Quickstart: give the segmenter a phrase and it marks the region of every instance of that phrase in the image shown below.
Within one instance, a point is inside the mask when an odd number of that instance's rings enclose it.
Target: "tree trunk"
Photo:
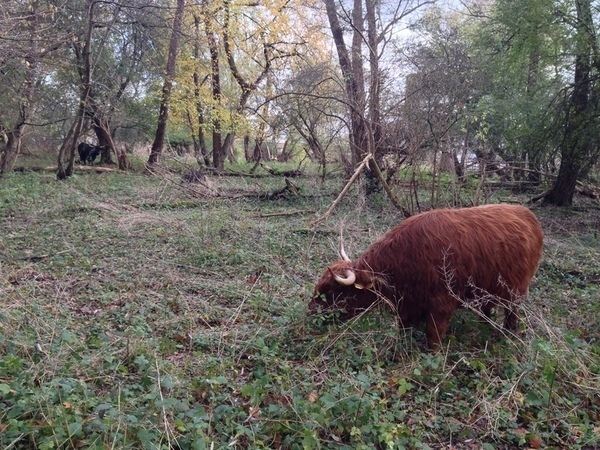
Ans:
[[[94,1],[88,0],[88,7],[87,28],[83,48],[79,43],[75,42],[72,47],[77,57],[79,76],[81,82],[81,86],[79,100],[79,105],[76,117],[62,143],[58,154],[57,163],[57,179],[62,180],[72,175],[74,164],[76,144],[82,129],[91,87],[91,44],[94,25]],[[65,167],[65,157],[67,162]]]
[[[572,205],[577,180],[593,152],[592,148],[597,137],[591,135],[588,130],[590,126],[594,109],[590,98],[591,92],[591,81],[590,74],[592,67],[592,51],[595,44],[595,40],[591,7],[591,0],[575,0],[577,15],[576,35],[577,41],[575,59],[574,86],[567,108],[565,129],[561,149],[561,162],[557,178],[553,186],[543,198],[543,205],[568,206]]]
[[[545,194],[543,201],[543,205],[565,206],[571,206],[575,190],[577,179],[579,175],[580,169],[569,157],[569,159],[562,160],[557,178],[551,190]]]
[[[376,14],[377,1],[373,0],[365,0],[366,10],[367,36],[369,57],[368,58],[369,63],[370,81],[369,93],[368,120],[370,127],[368,134],[369,142],[367,148],[373,153],[375,161],[380,162],[382,155],[380,149],[382,138],[382,133],[380,95],[381,80],[379,64],[378,45]],[[381,189],[381,179],[371,170],[366,172],[367,180],[367,186],[366,193],[376,192]]]
[[[199,164],[202,165],[199,158],[202,158],[203,164],[205,167],[209,167],[211,163],[208,152],[206,142],[204,131],[204,116],[201,111],[198,111],[198,128],[197,137],[194,138],[195,146],[195,156]],[[200,106],[197,107],[200,109]]]
[[[127,156],[125,151],[121,148],[117,147],[114,142],[110,130],[110,126],[107,122],[102,120],[99,114],[94,113],[93,128],[97,137],[98,145],[103,147],[101,154],[101,163],[109,164],[113,164],[112,157],[111,158],[113,150],[117,158],[117,164],[119,169],[124,171],[128,170]]]
[[[362,77],[362,71],[356,66],[362,64],[362,58],[359,52],[358,44],[357,40],[353,41],[353,59],[351,59],[345,44],[343,28],[341,26],[338,18],[334,0],[323,0],[325,4],[332,34],[336,48],[341,71],[345,82],[345,89],[348,102],[351,123],[350,127],[352,162],[352,166],[351,170],[362,160],[368,151],[367,146],[368,142],[366,134],[367,128],[363,114],[364,112],[364,94],[363,87],[359,84],[361,80],[357,79]],[[355,23],[355,38],[361,29]],[[353,16],[358,19],[356,10]],[[360,4],[360,0],[355,0],[355,2]],[[360,8],[361,15],[362,15],[362,8]],[[362,23],[362,16],[359,23]]]
[[[250,150],[250,135],[246,134],[243,139],[243,144],[245,160],[247,162],[251,162],[252,158],[252,154]]]
[[[92,92],[91,79],[91,74],[94,67],[96,67],[104,46],[108,39],[110,30],[112,26],[116,21],[119,13],[120,7],[116,9],[113,15],[111,25],[107,27],[104,35],[96,49],[97,52],[96,57],[92,62],[91,55],[92,34],[96,24],[94,20],[94,8],[98,1],[96,0],[87,0],[88,15],[87,16],[87,28],[83,48],[77,41],[73,45],[73,49],[76,55],[78,62],[78,68],[81,85],[79,106],[75,121],[72,124],[63,142],[59,151],[57,165],[57,179],[62,180],[72,175],[74,166],[75,154],[75,150],[79,136],[81,132]],[[66,168],[64,161],[65,156],[68,158]]]
[[[62,143],[58,154],[57,167],[57,179],[62,180],[72,175],[74,166],[76,144],[82,129],[84,121],[86,108],[88,101],[91,88],[90,79],[91,68],[90,55],[91,36],[93,27],[93,16],[92,7],[90,7],[88,23],[88,30],[86,38],[86,43],[81,52],[81,56],[77,58],[81,59],[80,76],[82,82],[81,86],[79,106],[75,119]],[[80,50],[76,43],[74,49],[76,53]]]
[[[221,95],[219,50],[215,33],[212,27],[212,24],[208,18],[205,23],[206,33],[210,55],[211,67],[211,83],[213,104],[212,105],[212,146],[213,166],[219,171],[223,170],[224,164],[224,156],[222,146],[221,121],[220,116]]]
[[[171,97],[172,84],[176,74],[176,60],[184,14],[185,0],[177,0],[177,4],[170,41],[166,72],[163,87],[159,115],[155,137],[151,150],[148,162],[151,165],[158,163],[163,149],[169,115],[169,108]]]
[[[526,153],[526,158],[524,157],[521,162],[524,165],[526,160],[528,167],[527,178],[530,183],[537,186],[541,181],[540,166],[541,150],[538,137],[533,135],[527,135],[523,146]],[[530,53],[529,58],[528,76],[526,92],[530,103],[534,101],[533,95],[538,83],[540,56],[540,51],[537,45]],[[526,118],[527,124],[532,122],[531,115],[528,111]]]
[[[363,58],[361,47],[364,38],[362,4],[361,0],[355,0],[352,14],[354,28],[352,44],[352,58],[349,57],[344,41],[343,30],[339,21],[333,0],[324,0],[326,5],[328,17],[337,52],[341,70],[344,77],[346,92],[350,108],[352,161],[354,166],[361,162],[368,151],[367,127],[364,115],[365,109],[364,73],[362,68]]]
[[[18,120],[13,129],[7,132],[7,141],[0,158],[0,177],[7,173],[12,171],[15,162],[21,150],[22,138],[26,124],[30,115],[30,110],[29,106],[33,97],[35,81],[34,78],[33,62],[25,72],[24,84],[25,88],[20,101],[20,108]]]
[[[369,53],[370,77],[369,110],[369,123],[371,123],[373,139],[374,153],[376,157],[380,156],[377,150],[381,144],[382,133],[381,114],[381,97],[380,93],[381,89],[381,80],[379,64],[378,45],[376,18],[376,2],[372,0],[367,0],[366,3],[367,32]]]
[[[235,132],[230,132],[226,134],[225,139],[222,144],[221,154],[224,162],[225,157],[229,158],[230,162],[233,161],[232,155],[233,151],[233,146],[236,136]]]
[[[22,132],[25,124],[21,124],[16,126],[14,129],[7,133],[7,142],[2,154],[0,162],[0,176],[12,171],[16,158],[20,152]]]
[[[92,122],[92,126],[97,138],[97,144],[103,148],[100,156],[101,156],[100,162],[104,164],[113,164],[111,150],[114,150],[116,155],[116,150],[114,147],[114,143],[110,134],[110,128],[109,124],[101,119],[100,113],[95,106],[94,102],[90,101],[91,108],[93,117]],[[118,167],[122,170],[126,170],[124,168]]]
[[[200,88],[204,81],[200,81],[199,65],[194,70],[193,76],[194,84],[194,96],[196,105],[197,121],[197,138],[194,134],[194,144],[195,158],[201,166],[201,157],[205,167],[209,167],[210,161],[208,154],[204,132],[204,125],[205,123],[203,109],[200,92]],[[194,56],[196,61],[200,62],[200,17],[195,14],[194,17],[194,24],[196,32],[196,39],[194,43]],[[190,118],[190,124],[193,129],[192,122]],[[209,77],[205,77],[205,80]]]

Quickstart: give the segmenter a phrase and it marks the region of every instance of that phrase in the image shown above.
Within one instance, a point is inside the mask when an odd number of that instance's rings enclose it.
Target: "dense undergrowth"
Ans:
[[[294,179],[301,196],[267,200],[252,193],[275,191],[283,186],[282,178],[214,177],[212,191],[232,194],[216,198],[165,177],[118,173],[85,173],[57,183],[53,173],[22,172],[2,179],[0,210],[0,447],[7,449],[145,448],[154,449],[282,448],[291,449],[344,448],[594,448],[600,445],[600,289],[600,212],[592,207],[579,210],[534,209],[546,232],[544,259],[531,289],[531,301],[522,308],[523,330],[519,336],[503,336],[501,331],[464,310],[457,315],[443,349],[435,354],[425,350],[422,329],[399,331],[387,311],[375,311],[352,322],[327,326],[317,317],[307,317],[305,307],[316,280],[326,265],[335,259],[339,226],[343,223],[347,251],[355,255],[402,218],[383,197],[365,200],[359,191],[351,191],[328,221],[310,227],[315,212],[324,212],[341,187],[339,178],[321,185],[316,176]],[[492,201],[511,200],[508,193],[497,193]]]

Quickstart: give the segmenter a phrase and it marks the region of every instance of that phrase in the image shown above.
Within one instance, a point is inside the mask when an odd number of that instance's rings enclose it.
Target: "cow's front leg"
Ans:
[[[428,347],[431,349],[438,349],[441,345],[443,338],[444,338],[449,327],[451,316],[430,313],[427,318],[426,325],[426,334]]]

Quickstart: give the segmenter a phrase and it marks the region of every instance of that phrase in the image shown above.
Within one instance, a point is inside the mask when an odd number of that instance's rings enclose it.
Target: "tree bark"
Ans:
[[[574,86],[567,107],[565,130],[561,147],[561,161],[559,170],[554,186],[544,195],[542,205],[568,206],[572,205],[577,180],[586,164],[590,163],[590,155],[594,154],[593,148],[598,138],[588,131],[592,122],[593,108],[591,100],[591,85],[592,53],[595,43],[593,20],[591,9],[591,0],[575,0],[577,13],[576,30],[576,44]]]
[[[156,133],[149,157],[148,164],[153,165],[159,162],[162,153],[168,120],[172,86],[176,73],[176,60],[183,21],[185,0],[177,0],[177,4],[170,41],[166,71],[162,92],[162,96]]]
[[[344,79],[350,117],[350,127],[352,163],[354,168],[369,152],[367,134],[368,129],[364,115],[364,90],[360,83],[362,76],[362,69],[356,66],[362,65],[362,55],[359,54],[358,41],[357,37],[362,29],[362,6],[358,12],[354,11],[353,18],[360,21],[360,26],[357,22],[354,25],[353,56],[351,60],[345,42],[343,29],[339,21],[335,5],[335,0],[323,0],[325,4],[328,18],[337,53],[341,71]],[[356,3],[360,4],[360,0],[355,0],[355,11],[357,7]]]
[[[57,167],[57,179],[61,180],[65,179],[73,174],[76,144],[82,129],[91,88],[91,72],[92,68],[91,55],[91,44],[94,25],[94,12],[95,0],[88,0],[88,18],[86,34],[83,47],[82,48],[78,42],[74,42],[73,49],[76,54],[79,65],[78,69],[81,82],[79,105],[75,120],[72,124],[65,138],[62,143],[58,154]]]
[[[207,75],[201,83],[200,78],[200,73],[198,65],[194,71],[193,77],[194,81],[194,96],[196,105],[197,121],[197,135],[194,136],[195,152],[195,156],[200,166],[201,165],[201,157],[205,167],[209,167],[210,163],[205,139],[204,128],[205,123],[200,91],[201,86],[208,77]],[[194,56],[196,61],[200,62],[200,18],[196,13],[194,16],[194,24],[196,32],[196,39],[194,43]],[[191,119],[189,124],[193,127]]]
[[[381,97],[380,93],[381,89],[381,80],[379,62],[377,28],[375,7],[377,6],[373,0],[366,0],[366,7],[367,29],[367,39],[369,52],[370,78],[369,117],[369,121],[372,125],[372,131],[374,146],[374,155],[377,160],[377,150],[381,144],[382,131],[381,116]]]
[[[8,139],[7,140],[5,147],[2,152],[2,156],[0,160],[0,177],[12,171],[16,159],[20,153],[22,132],[24,128],[24,123],[16,125],[10,132],[6,133]]]
[[[211,64],[211,77],[212,97],[213,103],[212,108],[213,112],[212,123],[212,147],[213,165],[218,171],[222,171],[224,167],[224,158],[222,140],[220,112],[221,96],[220,71],[219,50],[215,33],[211,26],[210,18],[206,20],[206,33],[208,42]]]

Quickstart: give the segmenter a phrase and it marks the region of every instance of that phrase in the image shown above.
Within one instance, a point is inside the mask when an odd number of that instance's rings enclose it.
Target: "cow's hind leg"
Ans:
[[[505,308],[504,328],[507,330],[513,331],[517,330],[518,326],[518,314],[516,311],[517,306],[513,304],[511,305],[507,305]]]
[[[518,329],[518,307],[520,303],[527,300],[529,295],[528,286],[520,292],[514,293],[510,295],[509,300],[505,300],[507,303],[503,305],[505,312],[504,323],[504,327],[506,330],[515,331]]]

